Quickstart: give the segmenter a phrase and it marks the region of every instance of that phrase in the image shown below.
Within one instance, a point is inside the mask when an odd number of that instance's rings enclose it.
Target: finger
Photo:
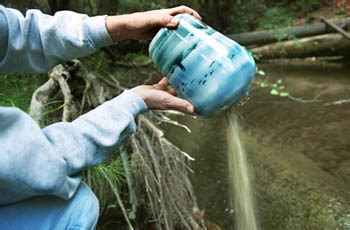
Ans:
[[[171,17],[173,18],[169,21],[170,22],[165,25],[167,28],[173,28],[177,27],[180,22],[180,20],[174,17]]]
[[[172,15],[164,13],[159,14],[158,12],[158,14],[154,14],[153,19],[151,21],[151,26],[177,26],[178,22],[177,18],[176,20],[175,20]]]
[[[169,82],[167,78],[163,77],[158,83],[153,85],[153,87],[154,87],[161,90],[165,90],[167,87]]]
[[[183,99],[173,96],[169,95],[167,98],[166,103],[166,109],[171,109],[179,111],[185,113],[189,114],[193,114],[194,112],[194,106],[189,102]]]
[[[157,22],[153,22],[153,25],[162,26],[170,28],[174,28],[178,26],[179,22],[180,22],[179,19],[175,18],[171,15],[169,13],[165,13],[159,14],[160,13],[156,14],[156,19],[154,20],[158,20]]]
[[[172,15],[162,12],[156,13],[158,12],[148,13],[150,12],[146,13],[145,12],[146,20],[144,27],[148,29],[157,28],[163,27],[170,23],[173,17]]]
[[[167,78],[165,77],[164,77],[157,83],[158,87],[159,87],[164,90],[165,89],[167,88],[169,82]]]
[[[176,94],[176,92],[174,88],[167,88],[166,91],[167,92],[172,95],[175,96]]]
[[[188,7],[183,5],[184,6],[180,6],[173,8],[169,9],[169,14],[174,16],[175,15],[183,13],[188,13],[192,15],[197,18],[197,19],[202,20],[202,18],[199,14],[199,13],[192,9]]]

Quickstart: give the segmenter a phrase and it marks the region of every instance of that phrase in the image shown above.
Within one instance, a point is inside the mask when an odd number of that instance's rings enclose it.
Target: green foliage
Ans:
[[[101,51],[92,55],[82,58],[81,60],[88,69],[95,72],[98,72],[107,68],[110,61],[110,60],[106,58],[106,56],[105,52]]]
[[[293,13],[288,9],[284,7],[275,6],[273,7],[267,8],[263,17],[259,22],[258,27],[258,28],[263,29],[272,29],[289,26],[293,24],[294,19],[293,17]]]
[[[166,7],[166,3],[163,2],[165,1],[155,1],[137,0],[123,0],[125,1],[120,1],[117,8],[116,9],[118,13],[129,13],[138,11],[142,11],[149,10],[165,8]]]
[[[90,169],[86,173],[83,178],[83,179],[92,189],[98,198],[100,202],[101,207],[106,207],[111,204],[115,202],[115,196],[114,191],[119,191],[121,186],[125,183],[125,175],[121,158],[118,156],[108,162]]]
[[[285,84],[284,86],[283,81],[282,79],[278,79],[278,80],[272,83],[268,81],[268,80],[264,78],[265,79],[256,80],[256,82],[255,82],[259,87],[264,88],[269,88],[270,90],[270,94],[274,96],[286,97],[290,96],[290,94],[287,90]],[[262,70],[258,70],[257,73],[258,75],[262,76],[266,76],[265,72]]]
[[[344,7],[340,7],[338,11],[336,12],[337,16],[347,16],[348,14],[348,10]]]
[[[302,15],[303,14],[309,13],[309,12],[317,9],[321,7],[321,3],[320,0],[299,0],[294,3],[291,8],[292,10],[293,11]]]
[[[309,23],[313,22],[316,18],[317,20],[317,16],[313,13],[308,13],[305,18],[306,22]]]
[[[46,107],[46,111],[41,114],[44,117],[46,117],[53,113],[62,109],[63,109],[64,105],[64,101],[62,100],[55,100],[51,101],[43,105]]]
[[[17,74],[5,74],[0,76],[0,106],[8,106],[17,107],[23,110],[23,111],[27,111],[29,107],[31,99],[32,94],[35,90],[37,88],[47,79],[47,76],[43,75],[18,74]]]
[[[186,5],[196,10],[202,15],[205,22],[222,32],[227,33],[237,33],[256,30],[278,28],[293,24],[295,18],[305,18],[307,22],[312,20],[316,17],[311,13],[323,6],[335,5],[332,1],[316,0],[244,0],[246,1],[238,0],[234,1],[226,0],[219,1],[207,0],[186,0],[182,1],[176,0],[157,0],[153,1],[139,0],[81,0],[77,1],[56,1],[55,8],[60,9],[67,9],[92,15],[97,14],[121,14],[171,7],[181,5]],[[9,0],[4,3],[16,8],[30,8],[39,6],[32,2],[21,2],[13,0]],[[346,8],[339,8],[338,15],[347,15]],[[44,3],[38,5],[44,10]],[[136,43],[134,42],[126,45],[132,46]]]
[[[300,0],[296,1],[284,0],[280,0],[278,1],[256,1],[260,3],[260,8],[263,8],[263,12],[256,21],[258,21],[256,29],[260,30],[265,29],[274,29],[293,25],[295,19],[300,18],[304,18],[308,22],[314,20],[315,16],[312,12],[318,9],[324,5],[327,5],[326,2],[322,2],[319,0]]]
[[[122,57],[123,61],[128,62],[140,63],[144,63],[148,61],[149,61],[150,58],[148,56],[141,53],[128,53]]]
[[[271,87],[270,93],[271,95],[275,95],[283,97],[285,97],[289,96],[289,92],[287,91],[286,90],[284,84],[283,86],[283,81],[280,79],[275,82],[271,84],[268,85]]]
[[[231,14],[231,25],[223,32],[232,33],[239,33],[244,32],[251,31],[255,30],[260,21],[263,16],[266,9],[266,7],[263,1],[256,0],[254,1],[240,1],[239,3],[233,4],[230,6],[232,7]]]

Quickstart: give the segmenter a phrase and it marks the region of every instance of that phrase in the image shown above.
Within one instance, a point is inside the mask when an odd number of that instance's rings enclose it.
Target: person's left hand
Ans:
[[[194,10],[186,6],[177,7],[166,9],[155,10],[115,16],[107,16],[106,21],[106,27],[113,41],[119,41],[127,39],[133,39],[137,40],[150,38],[162,27],[175,28],[179,24],[179,20],[173,17],[178,14],[184,13],[188,13],[201,20],[201,16]]]
[[[149,109],[166,110],[170,109],[179,111],[185,113],[190,114],[194,114],[194,106],[189,102],[185,100],[175,96],[175,90],[172,88],[168,88],[168,81],[165,77],[160,82],[154,85],[144,85],[138,86],[132,89],[131,90],[143,99]]]

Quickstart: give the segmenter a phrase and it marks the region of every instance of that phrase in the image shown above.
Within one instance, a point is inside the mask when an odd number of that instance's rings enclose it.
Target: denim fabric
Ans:
[[[38,198],[34,198],[7,206],[0,209],[0,229],[5,230],[62,230],[66,229],[73,230],[90,230],[95,228],[99,214],[99,202],[94,194],[85,184],[81,184],[78,188],[74,196],[69,200],[65,200],[52,196],[45,196]]]

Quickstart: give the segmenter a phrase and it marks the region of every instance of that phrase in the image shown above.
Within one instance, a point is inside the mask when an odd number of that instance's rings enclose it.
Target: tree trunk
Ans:
[[[298,58],[318,56],[348,56],[350,53],[350,40],[346,38],[340,34],[328,34],[316,36],[295,40],[280,42],[259,47],[251,49],[251,52],[258,57],[262,59],[289,58]]]
[[[227,35],[232,39],[239,43],[239,44],[247,46],[252,45],[262,45],[278,41],[285,40],[289,40],[295,38],[299,38],[312,36],[319,35],[335,31],[324,23],[316,23],[314,24],[301,26],[289,27],[280,29],[263,31],[243,33],[239,34]],[[350,25],[350,18],[346,18],[344,19],[336,20],[332,22],[339,27],[343,28]]]

